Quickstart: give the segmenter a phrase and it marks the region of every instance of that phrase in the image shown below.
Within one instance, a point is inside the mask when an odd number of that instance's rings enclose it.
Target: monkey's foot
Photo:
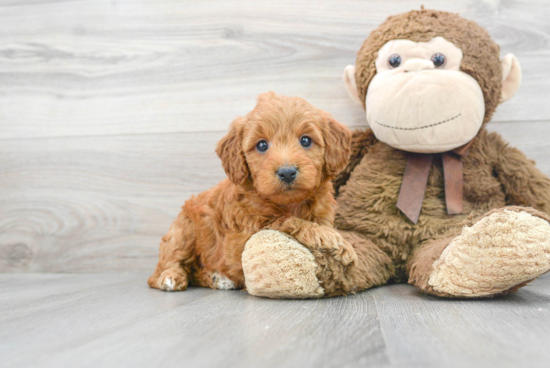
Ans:
[[[253,235],[246,244],[242,257],[243,269],[247,291],[252,295],[273,298],[319,298],[325,294],[316,276],[317,264],[313,255],[308,249],[284,233],[273,230],[263,230]]]
[[[522,286],[550,270],[550,225],[548,216],[531,208],[509,207],[489,212],[472,226],[463,228],[461,235],[453,239],[433,265],[433,269],[427,282],[436,293],[443,296],[470,297],[483,297],[515,291]]]

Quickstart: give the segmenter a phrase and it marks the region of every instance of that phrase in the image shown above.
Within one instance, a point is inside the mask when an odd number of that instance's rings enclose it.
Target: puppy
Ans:
[[[241,259],[245,244],[252,235],[265,228],[286,232],[309,249],[324,252],[346,266],[356,259],[355,251],[333,228],[335,201],[333,197],[332,179],[346,166],[350,154],[351,134],[348,128],[333,119],[329,114],[314,107],[301,98],[280,96],[270,92],[259,95],[256,107],[244,117],[238,117],[230,126],[228,134],[219,141],[216,150],[228,178],[213,188],[189,199],[161,242],[159,260],[155,271],[148,281],[149,287],[172,291],[185,290],[189,284],[220,289],[244,288],[244,280]]]

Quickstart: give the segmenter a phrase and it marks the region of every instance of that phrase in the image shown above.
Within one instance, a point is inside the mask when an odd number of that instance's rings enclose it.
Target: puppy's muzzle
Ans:
[[[284,183],[289,184],[291,183],[296,179],[297,173],[298,171],[296,167],[290,166],[282,166],[284,167],[280,167],[277,171],[277,175],[281,181],[286,182]]]

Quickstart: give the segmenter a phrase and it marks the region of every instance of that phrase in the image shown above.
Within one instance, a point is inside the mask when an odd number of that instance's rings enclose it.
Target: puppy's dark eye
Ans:
[[[311,138],[307,136],[302,136],[300,139],[300,144],[305,148],[309,148],[311,146],[313,142]]]
[[[263,152],[267,151],[268,147],[268,144],[266,140],[261,140],[256,144],[256,148],[259,152]]]
[[[388,60],[388,64],[389,64],[391,68],[396,68],[400,66],[402,60],[400,56],[398,54],[394,54],[390,56]]]
[[[433,55],[431,59],[433,63],[436,68],[442,68],[446,63],[446,56],[440,53],[437,53]]]

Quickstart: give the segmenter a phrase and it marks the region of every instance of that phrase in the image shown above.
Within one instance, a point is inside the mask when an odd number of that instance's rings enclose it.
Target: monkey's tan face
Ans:
[[[436,37],[428,42],[415,42],[408,40],[391,40],[379,50],[376,65],[377,74],[373,77],[367,91],[366,102],[367,119],[371,128],[378,139],[395,148],[417,153],[432,153],[448,151],[464,145],[474,138],[481,127],[485,112],[485,104],[481,88],[475,79],[460,70],[460,65],[463,55],[461,50],[452,43],[441,37]]]

